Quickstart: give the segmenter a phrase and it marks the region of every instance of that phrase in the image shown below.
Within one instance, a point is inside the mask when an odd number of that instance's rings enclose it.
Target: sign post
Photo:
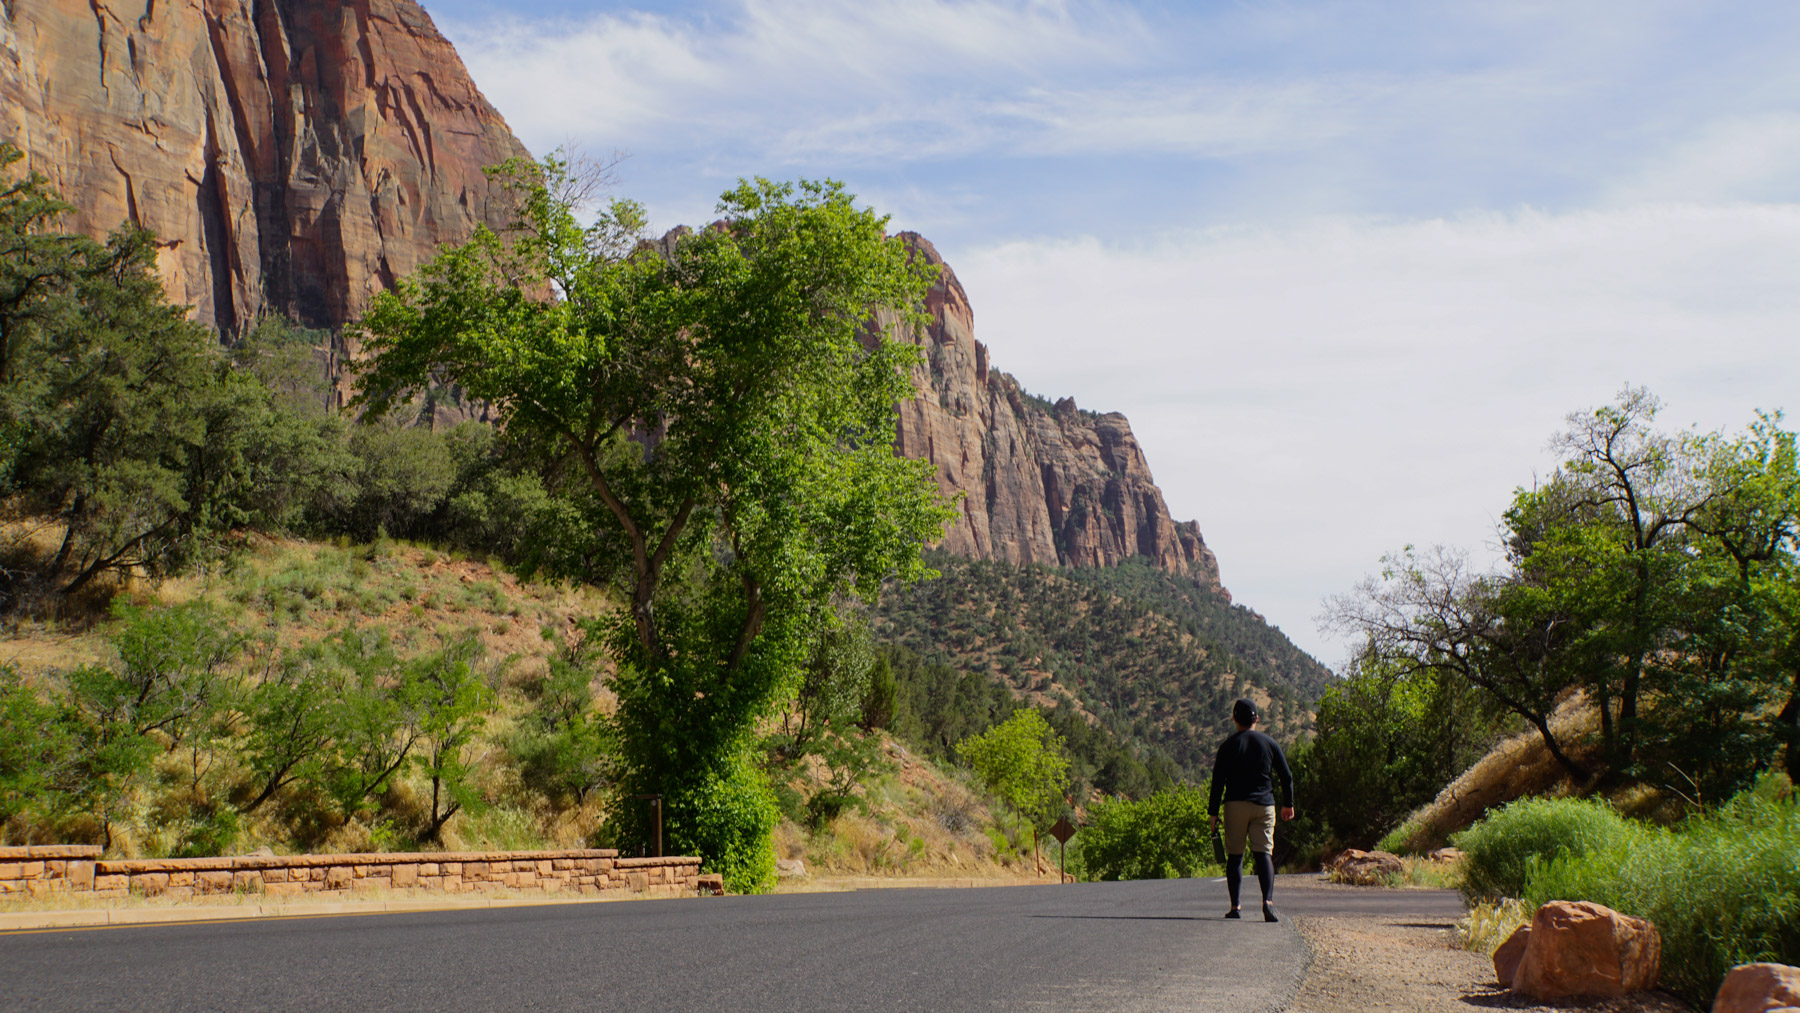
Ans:
[[[1066,866],[1066,842],[1076,833],[1076,829],[1064,815],[1050,830],[1050,834],[1059,842],[1059,882],[1067,883]]]

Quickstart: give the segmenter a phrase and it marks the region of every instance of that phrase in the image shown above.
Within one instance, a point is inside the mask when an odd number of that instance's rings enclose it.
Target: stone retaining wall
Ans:
[[[497,852],[386,853],[288,856],[258,855],[179,859],[101,859],[99,846],[0,847],[0,898],[68,893],[116,899],[131,895],[178,898],[240,892],[333,901],[376,889],[455,893],[509,890],[546,893],[679,895],[695,893],[701,886],[698,857],[622,858],[612,849],[591,849]]]

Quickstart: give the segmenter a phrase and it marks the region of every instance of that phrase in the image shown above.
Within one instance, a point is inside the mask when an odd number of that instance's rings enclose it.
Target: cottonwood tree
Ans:
[[[369,366],[359,381],[360,403],[375,415],[396,409],[434,383],[450,383],[491,406],[501,427],[590,518],[586,545],[555,557],[571,561],[562,575],[615,584],[625,607],[595,625],[617,661],[622,788],[606,826],[626,845],[649,838],[635,793],[663,795],[670,844],[699,852],[737,888],[761,888],[773,882],[773,799],[748,761],[756,722],[793,691],[813,641],[836,623],[834,596],[875,597],[882,579],[925,574],[917,549],[947,521],[927,464],[892,452],[896,403],[909,396],[912,351],[869,325],[878,307],[914,322],[930,272],[836,183],[746,181],[721,197],[718,225],[644,244],[642,209],[617,200],[589,227],[579,223],[560,162],[512,164],[500,171],[519,198],[517,223],[501,234],[484,229],[378,299],[361,325]]]
[[[1800,474],[1796,473],[1793,435],[1781,429],[1779,416],[1763,415],[1741,435],[1659,432],[1652,426],[1660,404],[1644,390],[1627,387],[1614,404],[1569,416],[1568,427],[1551,442],[1564,458],[1548,481],[1517,492],[1502,524],[1505,563],[1494,573],[1473,574],[1452,551],[1434,552],[1423,566],[1410,560],[1329,606],[1328,619],[1367,638],[1368,653],[1396,665],[1429,668],[1465,678],[1537,727],[1552,752],[1579,781],[1594,772],[1571,758],[1547,726],[1548,707],[1566,690],[1582,688],[1599,714],[1604,765],[1611,776],[1642,778],[1705,794],[1730,791],[1773,760],[1781,740],[1793,738],[1799,629],[1794,606],[1795,533],[1800,524]]]

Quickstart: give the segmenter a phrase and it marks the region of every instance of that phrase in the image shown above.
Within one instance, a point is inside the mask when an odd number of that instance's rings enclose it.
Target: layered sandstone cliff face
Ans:
[[[160,236],[159,268],[173,300],[193,305],[196,318],[230,335],[272,311],[314,327],[335,328],[358,318],[374,294],[503,212],[482,169],[526,152],[466,74],[460,59],[414,0],[0,0],[0,140],[14,141],[77,209],[67,227],[98,236],[130,221]],[[914,376],[919,398],[901,407],[899,450],[934,462],[942,489],[961,496],[962,515],[942,546],[962,556],[1018,562],[1103,567],[1135,555],[1218,588],[1217,564],[1193,523],[1174,523],[1123,415],[1097,415],[1028,396],[1010,376],[990,369],[986,348],[975,341],[968,297],[948,267],[930,297],[931,325],[913,336],[926,353]],[[935,265],[943,262],[929,242],[910,234],[904,239]]]
[[[1164,571],[1191,575],[1221,593],[1217,563],[1194,522],[1174,522],[1124,415],[1081,412],[1069,398],[1052,405],[1025,392],[1014,378],[991,368],[987,347],[974,339],[972,309],[963,287],[930,242],[911,232],[901,237],[942,272],[928,299],[929,324],[909,337],[922,348],[924,361],[913,370],[917,398],[900,406],[898,449],[907,456],[933,461],[941,489],[961,496],[960,515],[941,547],[972,558],[1083,567],[1114,565],[1131,556],[1142,556]]]
[[[163,243],[158,265],[173,299],[194,305],[196,318],[231,334],[271,310],[316,327],[335,327],[359,316],[373,294],[430,259],[438,243],[463,240],[477,223],[496,213],[482,168],[527,153],[468,77],[457,55],[414,0],[3,0],[0,4],[0,139],[15,142],[78,210],[67,226],[98,237],[129,221],[155,231]]]

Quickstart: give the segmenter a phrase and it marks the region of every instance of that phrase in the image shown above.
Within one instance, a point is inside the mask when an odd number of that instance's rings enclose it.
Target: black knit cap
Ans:
[[[1252,700],[1241,698],[1234,703],[1233,710],[1233,718],[1236,723],[1246,726],[1253,724],[1258,718],[1257,708]]]

